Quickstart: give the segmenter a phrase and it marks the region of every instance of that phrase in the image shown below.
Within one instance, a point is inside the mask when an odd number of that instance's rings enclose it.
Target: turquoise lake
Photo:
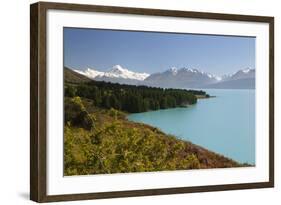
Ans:
[[[132,121],[145,123],[157,127],[166,133],[171,134],[181,139],[187,140],[193,143],[201,146],[242,163],[246,163],[255,164],[255,90],[234,90],[212,89],[203,89],[209,94],[216,97],[198,100],[197,104],[184,108],[177,108],[153,111],[143,113],[129,114],[128,119]]]

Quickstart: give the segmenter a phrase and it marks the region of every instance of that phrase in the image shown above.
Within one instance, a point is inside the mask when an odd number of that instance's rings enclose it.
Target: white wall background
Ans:
[[[18,0],[1,1],[0,13],[1,17],[0,48],[0,117],[1,138],[0,145],[0,204],[30,204],[34,203],[28,200],[29,196],[29,4],[36,1]],[[187,194],[164,196],[143,197],[116,199],[111,199],[91,201],[65,202],[60,204],[95,204],[99,205],[120,204],[169,204],[214,204],[218,205],[223,204],[278,204],[281,194],[281,169],[281,164],[279,160],[281,145],[280,135],[281,129],[279,125],[281,114],[280,106],[281,102],[281,82],[279,69],[281,61],[280,51],[281,19],[279,0],[171,0],[169,1],[161,0],[79,0],[69,1],[63,0],[59,0],[62,2],[68,2],[94,4],[123,6],[198,11],[229,13],[257,15],[266,15],[275,16],[275,109],[275,145],[276,167],[275,171],[276,185],[274,189],[245,190],[203,193]]]

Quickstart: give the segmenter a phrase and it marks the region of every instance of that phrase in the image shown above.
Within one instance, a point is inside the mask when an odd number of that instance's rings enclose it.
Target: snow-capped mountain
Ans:
[[[78,73],[86,76],[92,79],[93,79],[99,76],[104,76],[105,72],[98,71],[93,69],[88,68],[84,71],[78,70],[73,70]]]
[[[230,79],[233,80],[241,79],[250,78],[255,78],[255,71],[254,69],[246,68],[247,69],[237,71],[237,72],[230,76]]]
[[[88,67],[85,71],[75,70],[75,71],[88,77],[95,80],[111,82],[129,84],[136,84],[138,80],[139,81],[142,81],[150,75],[146,73],[140,73],[131,71],[119,65],[115,65],[110,69],[109,70],[104,72],[89,68]]]
[[[222,80],[219,82],[206,86],[208,88],[215,88],[220,89],[218,88],[225,89],[254,89],[255,87],[255,69],[245,68],[247,69],[239,70],[233,74],[229,75],[226,75],[222,76]]]
[[[147,85],[159,87],[163,87],[182,88],[198,88],[203,86],[201,85],[206,85],[217,82],[220,80],[217,76],[197,70],[197,69],[186,68],[182,68],[178,69],[174,67],[172,67],[172,68],[166,71],[159,73],[152,74],[143,81]]]
[[[112,69],[107,72],[104,73],[104,76],[114,78],[118,78],[131,79],[138,80],[142,81],[143,80],[149,76],[150,75],[146,73],[142,73],[134,72],[122,67],[119,65],[114,65]]]
[[[173,74],[171,75],[175,75],[173,76],[177,75],[178,71],[179,70],[175,67],[172,67],[169,71]]]

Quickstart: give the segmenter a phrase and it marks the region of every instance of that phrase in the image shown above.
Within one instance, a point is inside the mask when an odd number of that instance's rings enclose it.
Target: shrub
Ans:
[[[76,92],[77,92],[75,87],[69,85],[65,87],[64,90],[64,95],[67,97],[72,97],[76,96]]]
[[[64,104],[65,105],[64,110],[64,118],[65,116],[64,122],[67,124],[69,121],[72,126],[79,127],[83,128],[87,130],[91,130],[93,128],[94,124],[92,117],[90,115],[85,108],[80,97],[75,97],[73,98],[66,98]]]

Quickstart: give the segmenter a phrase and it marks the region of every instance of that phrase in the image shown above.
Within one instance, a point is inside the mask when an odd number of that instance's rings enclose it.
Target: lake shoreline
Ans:
[[[165,133],[164,131],[157,127],[155,127],[149,124],[133,121],[127,118],[131,114],[126,113],[126,120],[129,122],[138,124],[146,126],[151,128],[152,129],[159,129],[159,131],[163,132],[165,135],[175,137],[177,140],[182,141],[186,143],[190,143],[193,147],[194,145],[195,150],[199,150],[205,152],[209,152],[222,157],[226,159],[234,162],[238,164],[240,164],[240,165],[236,167],[253,167],[256,165],[254,164],[250,164],[246,162],[239,162],[233,159],[222,154],[204,147],[204,146],[196,144],[188,140],[186,140],[173,134]],[[171,109],[176,109],[183,108],[183,109],[186,107],[178,107],[176,108],[168,108]],[[150,112],[158,112],[156,111],[147,111]],[[165,110],[167,109],[163,109],[161,110]]]
[[[255,165],[255,148],[254,121],[249,121],[253,118],[248,113],[247,107],[243,106],[243,110],[239,109],[240,104],[248,101],[254,92],[253,90],[205,90],[211,97],[198,98],[198,102],[194,105],[190,105],[141,113],[129,114],[128,119],[135,122],[139,122],[151,125],[152,126],[157,127],[165,132],[176,136],[180,139],[188,140],[202,146],[207,148],[242,163],[246,163],[251,165]],[[234,107],[231,105],[235,102],[232,98],[239,100],[237,105]],[[229,127],[228,130],[221,129],[221,127]],[[234,113],[226,116],[223,113]],[[237,119],[239,123],[229,123],[232,121],[236,122]],[[205,129],[198,129],[199,125]],[[217,112],[217,109],[222,110],[221,112]],[[210,99],[210,101],[205,101],[205,99]],[[204,98],[204,102],[200,100]],[[254,107],[250,109],[254,111]],[[250,128],[250,132],[246,131]],[[217,119],[220,124],[217,124]],[[229,132],[229,129],[234,131]],[[244,96],[247,98],[240,98]],[[249,127],[249,122],[251,123]]]
[[[147,127],[151,129],[156,129],[158,130],[168,137],[173,137],[180,141],[185,142],[183,143],[188,143],[192,146],[195,153],[211,153],[218,156],[222,158],[226,161],[230,161],[239,165],[230,168],[241,167],[252,167],[256,165],[245,163],[243,163],[236,161],[233,159],[223,155],[223,154],[213,151],[200,145],[194,143],[188,140],[183,139],[172,134],[165,133],[164,131],[157,127],[144,123],[132,121],[133,120],[128,119],[128,115],[131,115],[126,113],[126,119],[128,122],[138,124]],[[178,109],[176,108],[168,108],[171,109]],[[208,162],[208,159],[204,159],[207,160]],[[177,108],[182,108],[180,107],[179,107]],[[223,168],[228,168],[226,167],[225,167]],[[165,110],[164,108],[163,110]]]

